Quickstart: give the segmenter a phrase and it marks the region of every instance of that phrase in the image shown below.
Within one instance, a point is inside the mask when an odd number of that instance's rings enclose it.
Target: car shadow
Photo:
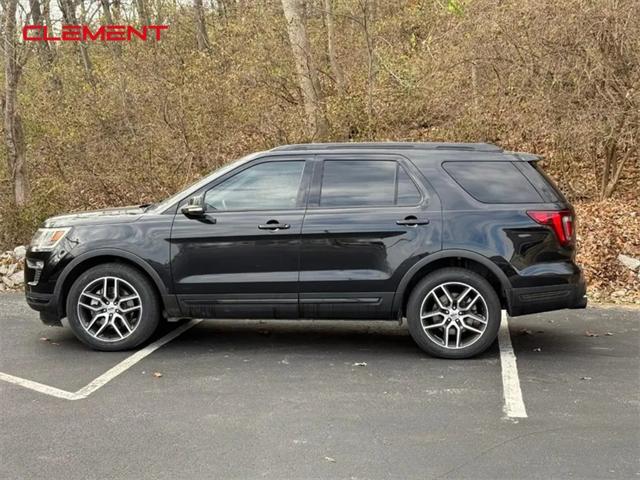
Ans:
[[[315,353],[330,354],[347,354],[353,352],[383,352],[386,357],[392,356],[418,358],[431,358],[414,343],[406,328],[394,322],[340,321],[266,321],[244,320],[205,320],[183,334],[173,344],[179,343],[181,349],[188,349],[190,354],[208,354],[212,350],[230,352],[253,352],[276,351],[280,353],[303,354],[311,355]],[[476,359],[495,358],[497,353],[497,341],[485,352]],[[172,328],[170,324],[163,327],[163,332]]]

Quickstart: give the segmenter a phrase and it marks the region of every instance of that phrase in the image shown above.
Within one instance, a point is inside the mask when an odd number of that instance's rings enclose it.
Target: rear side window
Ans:
[[[468,193],[477,200],[484,203],[539,203],[543,201],[540,195],[523,174],[510,162],[472,162],[463,161],[459,162],[443,162],[443,167],[452,178]]]
[[[396,205],[416,205],[421,201],[421,194],[411,179],[401,166],[396,161],[372,160],[325,160],[324,164],[320,197],[320,206],[327,207],[391,206]]]
[[[553,181],[541,168],[536,162],[520,162],[521,169],[526,173],[528,177],[535,186],[549,202],[556,202],[560,201],[567,202],[563,194],[562,194]]]

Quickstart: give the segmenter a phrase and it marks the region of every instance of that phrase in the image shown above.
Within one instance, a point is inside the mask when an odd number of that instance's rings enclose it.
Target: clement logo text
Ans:
[[[23,27],[22,36],[24,41],[69,41],[73,42],[86,41],[109,41],[113,42],[124,41],[130,41],[135,38],[144,41],[150,39],[161,40],[161,32],[168,29],[169,25],[149,25],[138,28],[128,25],[108,25],[100,26],[93,30],[89,25],[71,25],[62,25],[59,36],[49,34],[48,27],[41,25],[27,25]]]

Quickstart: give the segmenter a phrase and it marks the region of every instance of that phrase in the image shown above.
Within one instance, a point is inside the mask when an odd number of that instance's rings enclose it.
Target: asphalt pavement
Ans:
[[[510,319],[510,331],[527,418],[505,417],[500,351],[496,345],[477,359],[452,361],[430,358],[416,347],[402,325],[382,322],[202,321],[154,351],[106,353],[87,350],[66,328],[44,327],[19,294],[1,294],[0,303],[0,401],[0,478],[7,479],[404,479],[601,479],[640,478],[640,310],[604,308],[557,312]],[[75,393],[118,365],[113,378],[84,398],[69,400],[49,395],[46,388]],[[168,325],[155,338],[160,342],[175,326]]]

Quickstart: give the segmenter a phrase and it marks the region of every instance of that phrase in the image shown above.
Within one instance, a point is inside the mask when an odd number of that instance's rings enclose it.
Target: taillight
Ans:
[[[527,211],[527,214],[535,221],[539,224],[550,226],[554,232],[560,244],[564,246],[571,244],[574,238],[574,220],[572,212],[569,210],[562,210],[558,211]]]

